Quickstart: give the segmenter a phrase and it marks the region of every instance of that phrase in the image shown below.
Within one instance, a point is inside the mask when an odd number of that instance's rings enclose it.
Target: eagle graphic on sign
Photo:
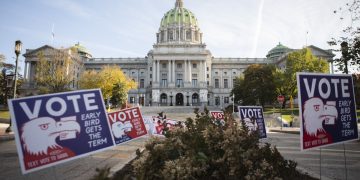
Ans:
[[[76,116],[69,117],[63,118],[59,121],[55,121],[52,117],[42,117],[33,119],[25,123],[24,124],[21,131],[21,138],[23,146],[27,153],[31,155],[46,155],[53,149],[62,149],[63,147],[59,145],[56,141],[57,137],[61,142],[61,140],[72,139],[76,138],[76,133],[80,133],[80,125],[76,121]]]
[[[112,124],[112,130],[113,134],[116,138],[120,138],[125,135],[132,130],[133,126],[130,121],[128,121],[122,122],[118,121]]]
[[[310,99],[305,102],[304,109],[303,118],[304,116],[304,123],[305,131],[308,135],[313,136],[317,136],[317,134],[321,132],[325,132],[323,125],[323,121],[325,125],[334,125],[335,121],[338,117],[338,113],[336,107],[336,102],[334,101],[327,101],[325,105],[322,100],[319,98],[315,97]]]

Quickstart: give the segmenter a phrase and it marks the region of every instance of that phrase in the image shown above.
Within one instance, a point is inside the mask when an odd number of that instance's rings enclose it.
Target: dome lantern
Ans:
[[[183,1],[181,0],[176,0],[175,7],[176,8],[183,8]]]
[[[198,22],[194,14],[183,6],[183,0],[176,0],[174,8],[165,13],[162,19],[161,19],[159,31],[157,34],[157,43],[188,43],[197,44],[202,43],[202,34],[198,26]]]

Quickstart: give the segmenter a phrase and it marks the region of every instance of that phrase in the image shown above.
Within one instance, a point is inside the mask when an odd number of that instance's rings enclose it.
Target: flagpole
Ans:
[[[53,47],[54,37],[54,22],[52,25],[51,38],[51,44]]]

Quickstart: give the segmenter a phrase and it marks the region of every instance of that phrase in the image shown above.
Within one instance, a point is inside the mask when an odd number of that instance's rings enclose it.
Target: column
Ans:
[[[175,83],[175,76],[176,78],[175,67],[176,61],[174,60],[172,60],[172,66],[173,66],[172,70],[173,74],[172,72],[173,76],[172,77],[172,82]]]
[[[156,82],[156,75],[157,77],[156,72],[157,72],[156,69],[156,62],[157,61],[153,60],[152,71],[153,69],[152,74],[152,76],[153,82]]]
[[[188,74],[190,84],[192,81],[192,72],[191,67],[192,69],[192,64],[190,60],[189,61],[188,65],[190,65],[188,67],[189,71]]]
[[[184,77],[184,80],[182,81],[187,82],[187,60],[185,60],[184,63],[184,75],[183,73]]]
[[[171,60],[169,60],[168,63],[168,85],[171,81],[172,76],[171,73]]]
[[[198,61],[200,62],[199,65],[199,71],[198,78],[199,80],[197,81],[202,82],[203,80],[203,76],[202,78],[203,74],[202,71],[204,68],[203,62],[202,61]]]
[[[167,36],[168,36],[167,30],[168,29],[164,30],[164,42],[167,42],[168,38]]]
[[[204,63],[204,67],[203,72],[204,72],[204,76],[203,76],[205,84],[207,83],[207,64],[205,59]]]
[[[27,65],[28,67],[28,62],[25,62],[24,76],[25,81],[27,81],[28,76],[27,75],[28,68]]]
[[[158,60],[157,63],[157,82],[160,82],[160,60]]]
[[[193,43],[195,38],[194,36],[195,36],[194,30],[191,30],[191,39]]]

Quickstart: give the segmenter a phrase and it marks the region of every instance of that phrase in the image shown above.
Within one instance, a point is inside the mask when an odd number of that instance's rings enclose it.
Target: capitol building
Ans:
[[[203,105],[225,107],[233,103],[230,93],[234,85],[235,78],[240,76],[249,65],[254,64],[274,64],[281,68],[285,68],[286,56],[289,52],[297,51],[299,49],[291,49],[279,43],[278,45],[269,51],[265,58],[235,58],[213,57],[210,50],[206,49],[206,45],[203,41],[203,36],[196,17],[191,11],[185,8],[182,0],[176,0],[174,8],[165,13],[160,22],[160,26],[155,35],[156,41],[152,48],[145,57],[139,58],[93,58],[88,50],[79,44],[74,45],[82,57],[83,70],[100,70],[104,65],[119,66],[125,74],[138,83],[138,88],[128,92],[128,103],[146,106],[198,106]],[[37,49],[27,50],[25,57],[25,83],[29,84],[33,83],[34,79],[32,79],[37,60],[34,54],[38,51],[53,47],[46,45]],[[324,50],[315,46],[307,46],[315,56],[321,57],[331,61],[334,55],[330,50]]]

